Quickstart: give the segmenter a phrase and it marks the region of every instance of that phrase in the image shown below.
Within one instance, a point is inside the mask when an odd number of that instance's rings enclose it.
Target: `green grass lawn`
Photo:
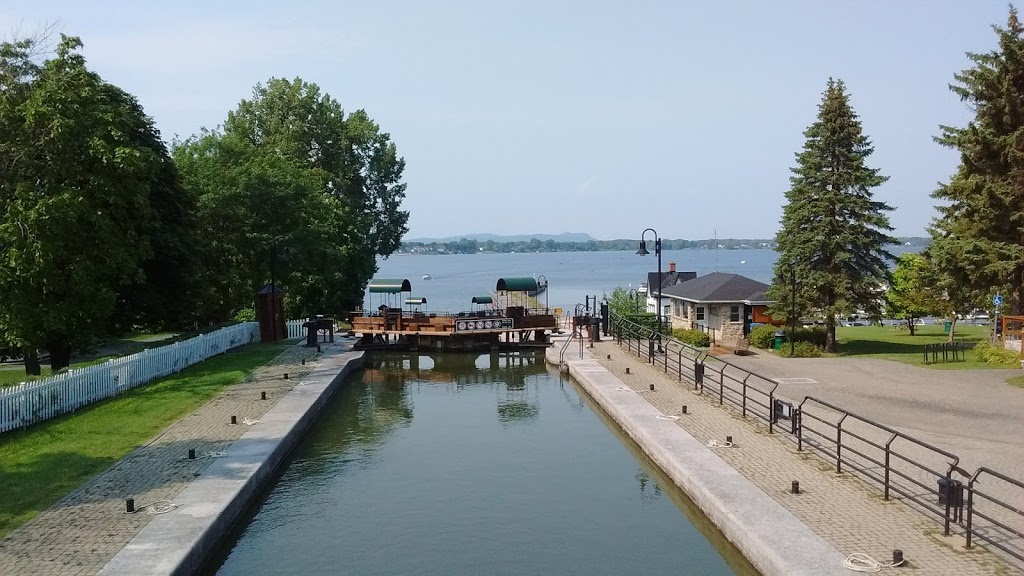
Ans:
[[[938,369],[1006,368],[1008,367],[982,362],[977,359],[972,349],[965,350],[966,361],[929,364],[925,364],[923,357],[925,344],[946,343],[947,335],[943,333],[943,325],[932,325],[918,326],[915,335],[911,336],[906,329],[899,330],[891,326],[837,327],[836,334],[840,356],[860,356],[892,360]],[[986,337],[989,333],[990,328],[986,326],[958,325],[955,330],[956,339],[970,346]]]
[[[1007,384],[1020,388],[1024,388],[1024,375],[1018,376],[1007,379]]]
[[[159,431],[203,404],[226,387],[236,383],[280,354],[289,345],[277,344],[252,344],[212,358],[172,375],[109,400],[99,402],[77,412],[34,425],[26,430],[0,434],[0,537],[28,520],[156,435]]]

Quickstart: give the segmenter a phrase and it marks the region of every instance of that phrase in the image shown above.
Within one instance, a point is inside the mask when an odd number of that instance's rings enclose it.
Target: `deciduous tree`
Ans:
[[[153,128],[133,98],[86,68],[79,39],[63,36],[53,57],[38,65],[31,60],[31,42],[4,44],[0,51],[0,279],[0,339],[24,347],[29,373],[39,373],[34,351],[43,347],[49,351],[53,370],[67,366],[72,348],[103,334],[115,309],[120,286],[142,279],[141,264],[153,254],[145,230],[152,216],[150,191],[163,159],[153,147],[140,144],[139,133]]]
[[[932,280],[932,275],[929,270],[929,261],[920,254],[908,252],[900,256],[895,269],[892,274],[892,283],[886,293],[886,316],[890,318],[900,318],[906,322],[910,335],[915,335],[915,321],[919,318],[927,316],[941,316],[949,313],[950,306],[943,293]]]

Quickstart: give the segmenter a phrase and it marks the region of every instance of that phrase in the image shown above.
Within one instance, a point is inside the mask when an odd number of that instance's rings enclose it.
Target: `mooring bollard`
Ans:
[[[301,365],[305,366],[305,359],[304,356],[301,360]]]
[[[898,566],[904,563],[904,555],[902,549],[893,549],[893,555],[892,566]]]
[[[650,392],[655,390],[655,385],[653,383],[649,385]]]
[[[799,482],[794,480],[791,485],[791,493],[794,494],[799,494],[800,492]]]
[[[688,413],[688,409],[687,405],[683,404],[681,410],[681,414],[685,414],[684,415]]]
[[[265,391],[262,391],[261,394],[261,400],[265,400],[267,399],[267,395]]]
[[[189,449],[188,452],[187,458],[190,460],[195,460],[196,456],[195,450],[193,449]]]
[[[283,374],[283,379],[286,380],[290,379],[289,378],[288,372]]]
[[[630,374],[630,369],[631,368],[627,367],[625,369],[625,374]]]
[[[732,444],[733,442],[733,437],[731,436],[726,436],[726,441],[728,444]]]
[[[232,415],[230,419],[230,423],[233,425],[237,424],[237,417],[234,415]]]
[[[134,500],[131,496],[125,499],[126,513],[135,513],[135,509]]]

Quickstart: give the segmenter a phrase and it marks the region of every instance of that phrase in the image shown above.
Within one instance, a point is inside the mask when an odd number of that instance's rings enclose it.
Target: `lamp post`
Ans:
[[[276,236],[271,240],[270,261],[271,289],[271,312],[272,334],[272,341],[276,342],[278,339],[278,327],[276,297],[276,273],[275,275],[277,255],[276,256],[277,243],[283,240],[284,236]]]
[[[657,255],[658,275],[658,280],[656,302],[657,333],[658,351],[662,352],[660,344],[662,334],[661,307],[662,278],[661,259],[661,242],[660,238],[655,230],[651,228],[647,228],[642,233],[637,254],[642,256],[650,254],[646,247],[646,243],[644,239],[647,232],[652,232],[655,240],[655,254]],[[650,292],[650,287],[648,287],[648,295]]]
[[[639,314],[639,294],[638,290],[634,289],[629,289],[626,295],[634,300],[635,308],[635,314]]]
[[[791,291],[791,333],[790,337],[791,359],[794,355],[796,331],[796,284],[795,265],[791,262],[790,269]]]

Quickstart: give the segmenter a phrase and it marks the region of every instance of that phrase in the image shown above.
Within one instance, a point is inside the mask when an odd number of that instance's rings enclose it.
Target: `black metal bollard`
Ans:
[[[190,460],[195,460],[196,456],[195,450],[193,449],[189,449],[188,451],[187,458]]]
[[[135,513],[136,509],[135,508],[134,499],[130,497],[125,499],[126,513]]]
[[[794,494],[800,494],[800,491],[799,482],[794,480],[791,484],[791,493]]]

